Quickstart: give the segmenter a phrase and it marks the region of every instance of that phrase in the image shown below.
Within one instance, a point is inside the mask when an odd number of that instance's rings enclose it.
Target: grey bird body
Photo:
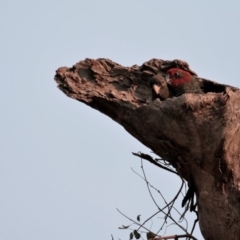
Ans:
[[[153,99],[160,98],[160,100],[164,100],[172,96],[172,94],[168,86],[165,76],[163,74],[159,73],[159,74],[153,76],[150,80],[150,85],[152,89],[153,93]]]
[[[199,84],[194,78],[193,76],[193,79],[189,82],[183,85],[179,86],[173,88],[174,93],[174,97],[175,95],[176,97],[181,95],[185,93],[189,93],[202,94],[203,92],[199,85]]]

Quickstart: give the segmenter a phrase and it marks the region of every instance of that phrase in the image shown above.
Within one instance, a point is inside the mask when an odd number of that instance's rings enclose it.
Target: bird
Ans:
[[[162,73],[159,73],[150,78],[150,85],[152,89],[153,93],[153,100],[155,100],[157,98],[161,99],[159,100],[164,100],[172,96],[172,94],[168,86],[167,81],[165,77]]]
[[[173,92],[176,97],[181,95],[185,93],[191,93],[202,94],[203,92],[199,84],[199,83],[193,75],[192,75],[187,71],[183,70],[179,68],[172,68],[167,71],[168,77],[167,84],[169,84],[170,85]]]

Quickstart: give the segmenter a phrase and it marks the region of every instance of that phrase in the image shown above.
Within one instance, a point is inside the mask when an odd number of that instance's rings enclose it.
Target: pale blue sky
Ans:
[[[172,0],[138,1],[92,1],[16,0],[0,1],[0,70],[1,87],[0,104],[1,108],[0,143],[0,240],[50,240],[111,239],[111,234],[117,239],[128,239],[129,232],[117,230],[117,227],[129,222],[116,211],[116,207],[134,219],[140,213],[143,219],[157,211],[149,196],[144,182],[131,171],[131,167],[140,172],[140,161],[130,153],[140,151],[147,153],[151,152],[127,133],[122,127],[107,117],[83,104],[68,98],[56,88],[56,84],[53,80],[56,69],[61,66],[71,66],[82,59],[105,57],[126,66],[139,65],[153,58],[159,58],[167,60],[180,59],[187,61],[191,67],[199,76],[239,87],[240,26],[240,1],[203,0],[199,1]],[[144,164],[149,178],[170,200],[180,183],[178,179],[148,164]],[[169,226],[167,230],[168,235],[179,232],[176,227]],[[155,219],[152,228],[157,230],[162,219]],[[197,230],[196,237],[202,238]]]

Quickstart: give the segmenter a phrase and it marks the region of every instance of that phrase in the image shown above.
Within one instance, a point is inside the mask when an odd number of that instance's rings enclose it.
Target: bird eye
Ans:
[[[174,72],[174,76],[177,77],[181,76],[180,75],[179,72]]]

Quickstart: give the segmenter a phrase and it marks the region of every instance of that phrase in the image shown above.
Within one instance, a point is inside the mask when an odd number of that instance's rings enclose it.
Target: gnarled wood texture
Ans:
[[[110,117],[121,125],[132,135],[162,158],[168,160],[181,176],[195,186],[197,198],[200,228],[205,239],[213,240],[228,239],[240,239],[240,91],[236,88],[220,84],[201,78],[197,78],[205,94],[184,94],[178,97],[169,98],[163,101],[153,98],[152,90],[149,85],[150,78],[156,74],[163,74],[172,67],[177,67],[189,71],[192,75],[197,76],[189,67],[187,63],[179,60],[168,61],[153,59],[140,66],[124,67],[107,59],[86,59],[69,68],[65,67],[59,68],[56,73],[55,78],[59,88],[68,96],[86,104]]]

